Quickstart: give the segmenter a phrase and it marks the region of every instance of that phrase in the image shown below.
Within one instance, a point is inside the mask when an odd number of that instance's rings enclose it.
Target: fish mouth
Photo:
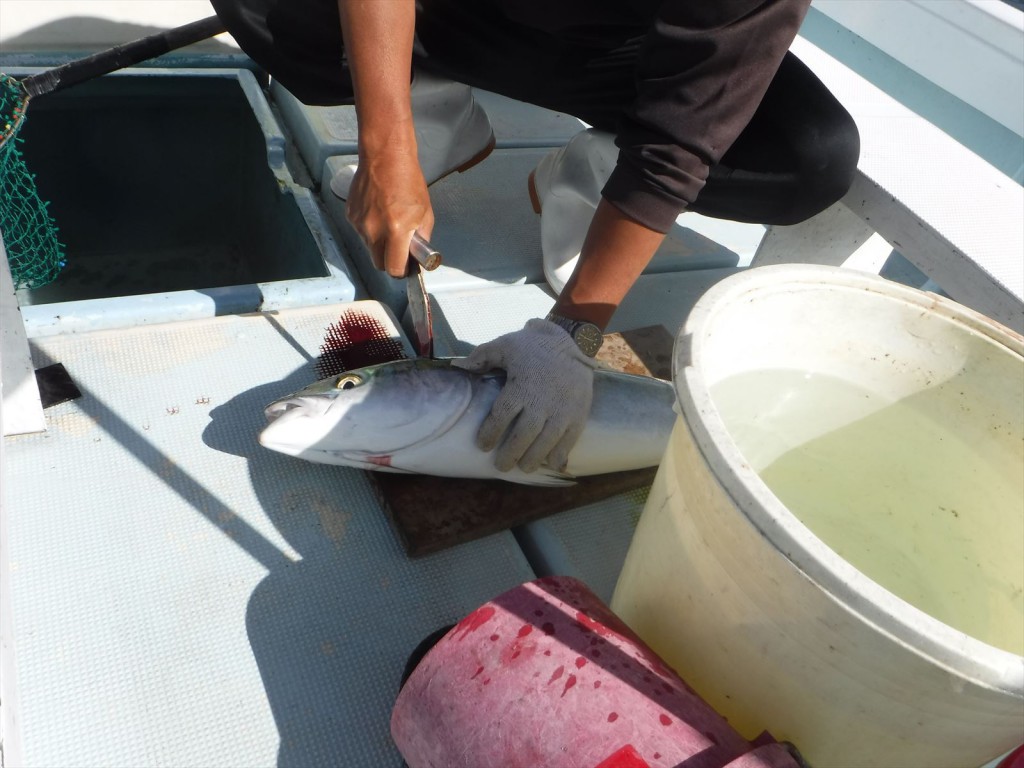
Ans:
[[[296,396],[276,401],[267,406],[264,410],[265,416],[268,422],[272,423],[286,414],[301,411],[303,415],[310,416],[320,415],[326,410],[330,403],[328,399]]]
[[[272,423],[278,418],[290,410],[301,407],[298,403],[289,400],[287,401],[277,401],[267,406],[264,410],[265,416],[268,422]]]

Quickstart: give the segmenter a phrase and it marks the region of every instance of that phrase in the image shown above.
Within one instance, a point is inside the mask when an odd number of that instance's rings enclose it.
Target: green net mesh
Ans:
[[[18,146],[22,141],[17,135],[24,118],[25,96],[18,81],[0,72],[0,229],[15,288],[37,288],[55,279],[65,263],[64,248],[58,239],[56,224],[37,192],[34,176],[29,172]]]

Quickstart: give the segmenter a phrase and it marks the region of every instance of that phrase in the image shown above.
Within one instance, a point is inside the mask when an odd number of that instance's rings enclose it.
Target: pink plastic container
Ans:
[[[468,615],[433,647],[415,668],[398,696],[391,719],[392,737],[410,768],[581,768],[669,768],[684,763],[689,768],[798,768],[788,750],[768,737],[749,743],[687,686],[581,582],[560,576],[531,581],[503,594]]]
[[[1024,743],[1004,758],[996,768],[1024,768]]]

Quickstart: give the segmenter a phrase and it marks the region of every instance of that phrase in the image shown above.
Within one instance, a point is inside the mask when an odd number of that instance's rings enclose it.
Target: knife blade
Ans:
[[[417,233],[413,233],[413,237],[410,246],[410,255],[409,266],[406,277],[406,289],[409,314],[415,337],[414,341],[417,352],[421,357],[433,358],[433,340],[431,308],[422,270],[432,270],[441,265],[442,255]]]

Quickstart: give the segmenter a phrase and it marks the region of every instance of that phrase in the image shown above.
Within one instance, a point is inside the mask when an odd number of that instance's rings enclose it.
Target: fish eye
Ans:
[[[362,383],[362,380],[360,376],[353,374],[347,374],[339,377],[335,385],[335,388],[345,390],[351,389]]]

